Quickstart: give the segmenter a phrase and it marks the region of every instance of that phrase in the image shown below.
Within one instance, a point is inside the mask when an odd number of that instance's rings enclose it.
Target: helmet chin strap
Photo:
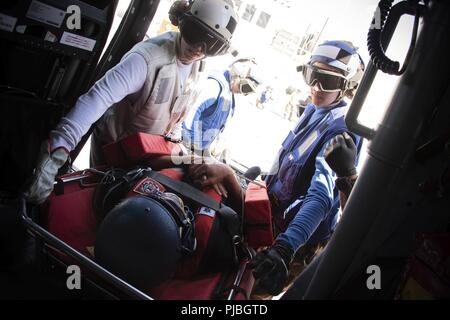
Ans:
[[[345,95],[344,94],[346,90],[340,90],[339,93],[338,97],[337,97],[331,105],[333,105],[338,103],[343,99]]]
[[[230,89],[234,94],[235,92],[233,91],[236,86],[237,86],[240,92],[240,85],[241,78],[239,76],[235,75],[231,75],[230,84]],[[238,93],[240,93],[239,91]]]
[[[340,89],[339,94],[335,100],[326,107],[328,107],[337,105],[344,97],[345,96],[344,93],[346,90],[341,90]]]
[[[176,54],[176,56],[178,59],[181,53],[181,42],[182,36],[180,32],[176,40],[175,50]]]
[[[176,54],[176,59],[182,63],[184,64],[181,60],[180,58],[184,58],[184,54],[181,47],[182,36],[181,33],[180,33],[176,42],[175,50]]]

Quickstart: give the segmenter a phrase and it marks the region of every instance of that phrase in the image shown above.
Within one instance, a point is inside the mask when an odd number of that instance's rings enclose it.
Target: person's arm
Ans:
[[[285,232],[279,235],[272,246],[258,253],[251,261],[249,265],[253,269],[253,274],[258,280],[260,285],[269,293],[273,295],[279,294],[283,288],[288,278],[289,270],[289,266],[292,261],[295,254],[299,247],[306,243],[309,238],[325,217],[332,205],[334,184],[333,173],[323,158],[325,147],[318,153],[315,164],[316,167],[314,175],[311,180],[311,184],[303,204]],[[291,206],[295,206],[296,200]]]
[[[211,145],[214,140],[215,136],[207,133],[209,129],[215,129],[204,126],[207,125],[201,121],[209,114],[214,112],[213,106],[216,101],[220,91],[220,86],[216,80],[209,78],[202,83],[202,89],[200,94],[193,104],[186,116],[183,123],[183,138],[188,140],[192,146],[192,143],[196,149],[203,150]]]
[[[137,92],[141,89],[145,82],[147,75],[147,64],[143,57],[137,53],[131,53],[117,65],[106,73],[101,79],[96,82],[88,92],[79,97],[74,107],[60,122],[55,129],[50,134],[50,146],[52,150],[62,147],[68,151],[72,151],[78,143],[82,137],[89,129],[104,113],[107,109],[127,96]]]
[[[277,240],[287,243],[294,252],[298,250],[300,246],[306,243],[312,234],[323,220],[330,209],[332,205],[334,196],[333,192],[335,184],[334,179],[334,173],[327,164],[324,158],[324,154],[326,147],[325,145],[317,156],[315,163],[315,172],[311,180],[311,183],[301,207],[285,231],[278,236]]]
[[[241,187],[233,170],[228,166],[219,162],[196,165],[189,165],[189,176],[193,183],[199,187],[202,188],[212,187],[221,195],[228,199],[228,204],[237,212],[241,212],[243,204],[242,203],[244,199],[244,192]]]
[[[32,176],[29,181],[24,187],[24,195],[29,202],[40,204],[47,198],[53,189],[53,183],[59,169],[67,160],[70,151],[74,149],[84,134],[86,134],[93,123],[98,120],[111,105],[121,100],[126,96],[136,92],[141,89],[145,81],[147,73],[147,66],[143,57],[138,54],[131,54],[115,67],[106,73],[104,77],[97,82],[88,92],[79,98],[75,106],[50,134],[50,139],[46,140],[42,143],[37,165]]]
[[[238,211],[242,210],[242,204],[244,193],[233,170],[228,166],[211,158],[201,157],[191,153],[192,154],[182,154],[178,156],[170,155],[157,157],[147,160],[146,164],[155,170],[159,170],[167,168],[179,167],[181,166],[187,168],[187,173],[189,178],[193,184],[202,189],[212,187],[218,194],[227,198],[232,208]]]
[[[358,177],[359,176],[356,175],[342,179],[338,178],[336,182],[338,186],[339,193],[339,197],[341,210],[344,210],[345,207],[348,199],[355,183]]]
[[[327,146],[324,156],[326,161],[330,167],[337,175],[336,185],[339,191],[340,205],[342,210],[344,209],[348,198],[357,179],[357,171],[355,165],[355,160],[357,156],[357,148],[353,140],[345,131],[344,133],[336,136]]]

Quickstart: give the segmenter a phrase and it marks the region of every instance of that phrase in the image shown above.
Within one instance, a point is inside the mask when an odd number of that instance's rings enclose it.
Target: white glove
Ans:
[[[64,165],[68,158],[69,154],[64,148],[59,148],[50,153],[50,145],[46,139],[41,145],[40,152],[38,159],[38,163],[33,173],[33,177],[30,184],[24,194],[27,201],[32,203],[39,204],[44,202],[53,190],[54,182],[59,169]]]

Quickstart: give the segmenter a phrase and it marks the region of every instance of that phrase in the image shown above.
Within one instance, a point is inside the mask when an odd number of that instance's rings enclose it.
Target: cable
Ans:
[[[380,70],[385,73],[393,75],[401,75],[406,71],[414,51],[416,42],[420,17],[420,11],[418,5],[418,0],[414,7],[416,12],[412,36],[408,52],[403,65],[400,70],[400,62],[391,60],[387,57],[381,43],[381,35],[385,26],[385,22],[389,15],[392,7],[393,0],[381,0],[378,5],[380,17],[380,23],[379,28],[373,27],[369,30],[367,40],[368,50],[374,65]],[[373,25],[375,21],[375,16],[371,23]]]
[[[28,90],[16,87],[12,87],[7,85],[0,85],[0,90],[6,90],[1,92],[2,94],[11,95],[15,95],[28,96],[33,98],[37,98],[37,96],[35,92],[29,91]]]

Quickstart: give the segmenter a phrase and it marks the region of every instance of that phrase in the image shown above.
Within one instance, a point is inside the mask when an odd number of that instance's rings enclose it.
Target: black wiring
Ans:
[[[378,5],[379,15],[380,13],[379,21],[380,25],[376,27],[373,27],[369,30],[367,40],[368,50],[373,64],[380,70],[385,73],[393,75],[402,75],[406,70],[413,55],[416,43],[420,18],[419,1],[415,1],[414,7],[415,9],[415,20],[410,45],[404,62],[402,67],[400,70],[400,62],[391,60],[387,57],[381,43],[381,36],[387,19],[391,11],[393,0],[381,0]],[[371,24],[373,26],[376,19],[375,16]]]
[[[1,94],[10,95],[17,95],[30,97],[35,98],[37,98],[37,94],[34,92],[24,89],[16,87],[12,87],[7,85],[0,85]]]

